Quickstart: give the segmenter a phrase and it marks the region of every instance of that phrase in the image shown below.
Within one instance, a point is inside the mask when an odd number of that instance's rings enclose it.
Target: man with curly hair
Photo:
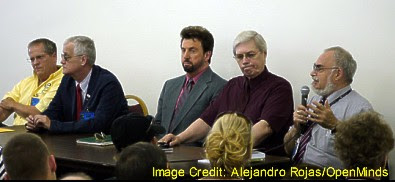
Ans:
[[[388,157],[388,153],[394,148],[394,139],[392,129],[382,117],[379,113],[372,111],[355,115],[347,121],[339,123],[340,124],[336,127],[335,142],[335,150],[344,165],[345,169],[353,170],[362,169],[366,167],[368,171],[376,170],[380,168],[384,170]],[[377,174],[375,173],[368,172],[368,176],[363,176],[372,179],[380,179],[380,176],[374,176]],[[361,178],[361,176],[349,176],[349,178]],[[381,173],[385,176],[385,172]]]

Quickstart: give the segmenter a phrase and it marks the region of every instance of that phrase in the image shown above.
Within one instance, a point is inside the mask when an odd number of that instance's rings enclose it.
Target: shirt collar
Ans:
[[[261,74],[260,74],[256,77],[252,79],[248,79],[245,75],[244,78],[245,76],[245,83],[243,84],[248,84],[251,90],[252,89],[254,88],[261,83],[269,77],[269,72],[267,67],[265,65],[265,67]]]
[[[63,74],[63,67],[59,65],[57,65],[57,70],[55,72],[51,73],[49,77],[48,76],[47,80],[44,80],[41,84],[45,83],[46,81],[50,80],[55,77],[60,76],[58,75]],[[33,71],[33,76],[38,79],[38,75]]]
[[[91,69],[87,76],[84,78],[84,80],[79,83],[82,91],[84,92],[82,93],[86,93],[88,88],[92,72],[92,69]],[[79,82],[75,81],[76,86],[79,84],[77,83]]]
[[[327,99],[329,102],[330,103],[334,100],[336,99],[345,93],[352,88],[351,87],[350,85],[347,86],[334,92],[327,97]],[[322,99],[322,96],[319,98]]]
[[[186,79],[185,86],[187,84],[190,79],[193,79],[195,85],[203,73],[207,71],[209,68],[208,66],[207,68],[202,71],[194,77],[192,78],[188,77],[188,75],[186,75]]]

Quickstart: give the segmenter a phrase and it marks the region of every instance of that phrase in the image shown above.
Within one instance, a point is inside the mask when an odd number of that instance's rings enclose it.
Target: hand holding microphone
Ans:
[[[306,123],[307,121],[307,113],[305,112],[307,108],[306,108],[308,96],[310,90],[308,86],[303,86],[301,89],[301,106],[298,106],[294,114],[294,122],[297,126],[296,122],[297,123],[299,124],[300,132],[302,134],[304,134],[307,129]]]

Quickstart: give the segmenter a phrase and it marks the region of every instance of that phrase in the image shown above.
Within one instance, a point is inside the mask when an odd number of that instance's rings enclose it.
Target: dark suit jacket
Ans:
[[[76,92],[75,94],[76,86],[75,81],[71,76],[65,75],[62,80],[57,92],[55,96],[50,104],[43,114],[48,116],[51,120],[51,124],[49,130],[50,132],[61,133],[71,132],[80,133],[85,133],[102,132],[109,133],[113,120],[120,116],[128,113],[127,104],[121,85],[115,76],[109,71],[98,66],[94,65],[92,69],[92,72],[82,111],[94,112],[94,119],[74,121],[76,110]]]
[[[213,99],[219,94],[226,82],[225,80],[212,71],[210,67],[201,75],[198,81],[194,86],[190,94],[183,105],[173,122],[175,122],[173,129],[169,130],[169,126],[172,118],[173,113],[178,97],[185,82],[186,76],[184,75],[178,77],[170,80],[166,81],[164,85],[158,102],[158,106],[157,110],[156,119],[161,121],[161,125],[166,129],[166,133],[172,133],[177,135],[183,131],[193,122],[198,119],[200,115],[208,106]]]

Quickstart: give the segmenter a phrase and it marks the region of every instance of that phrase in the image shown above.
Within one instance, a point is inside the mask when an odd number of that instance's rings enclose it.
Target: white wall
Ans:
[[[245,0],[202,0],[196,1],[180,0],[50,0],[0,0],[0,52],[1,58],[0,79],[0,93],[1,97],[23,78],[31,74],[31,66],[24,60],[28,57],[26,45],[32,40],[41,37],[48,37],[57,43],[59,52],[61,52],[63,40],[74,35],[86,35],[94,39],[97,47],[97,63],[116,74],[122,83],[125,93],[138,95],[148,104],[150,114],[156,114],[157,100],[165,80],[183,74],[180,62],[179,33],[183,27],[190,25],[202,25],[212,32],[215,39],[214,55],[211,66],[218,74],[227,79],[242,74],[232,56],[232,40],[242,30],[252,29],[262,33],[268,44],[268,59],[267,63],[269,70],[288,79],[294,87],[295,103],[301,103],[299,90],[302,85],[308,85],[311,81],[309,74],[312,65],[323,49],[335,45],[339,45],[349,50],[357,61],[358,67],[353,88],[369,99],[377,111],[383,114],[394,129],[395,123],[395,113],[390,103],[395,101],[390,92],[394,90],[395,82],[389,71],[394,71],[395,43],[395,12],[395,1],[391,0]],[[395,168],[395,152],[392,152],[392,167]],[[395,171],[391,177],[395,180]]]

